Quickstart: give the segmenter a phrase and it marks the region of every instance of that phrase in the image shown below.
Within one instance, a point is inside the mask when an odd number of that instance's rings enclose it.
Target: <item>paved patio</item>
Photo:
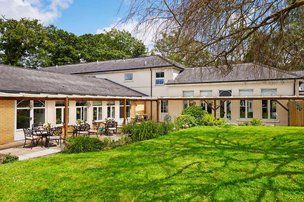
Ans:
[[[1,145],[0,149],[0,153],[5,154],[11,154],[19,157],[19,160],[24,160],[41,157],[50,155],[55,154],[61,152],[63,147],[57,146],[53,146],[48,148],[39,146],[36,146],[31,149],[30,147],[23,148],[23,141],[18,141],[20,142],[16,142],[5,145]],[[102,141],[107,138],[111,140],[112,141],[116,141],[120,139],[123,135],[117,134],[113,134],[115,135],[107,136],[103,135],[98,137]],[[90,136],[92,137],[96,137],[97,136]]]

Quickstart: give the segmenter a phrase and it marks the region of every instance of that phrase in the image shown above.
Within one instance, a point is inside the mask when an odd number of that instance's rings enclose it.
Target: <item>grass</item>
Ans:
[[[48,157],[21,162],[17,162],[0,166],[0,200],[5,201],[139,201],[190,201],[304,201],[304,128],[286,127],[235,127],[227,128],[205,127],[196,127],[151,140],[138,143],[108,151],[92,153],[72,154],[60,154]]]

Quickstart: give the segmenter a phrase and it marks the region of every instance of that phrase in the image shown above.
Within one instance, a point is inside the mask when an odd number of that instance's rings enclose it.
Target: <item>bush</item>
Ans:
[[[67,153],[73,153],[90,152],[98,151],[102,150],[103,146],[103,142],[97,138],[94,138],[88,137],[79,136],[77,137],[68,138],[67,141],[66,147],[64,148],[64,152]]]
[[[210,114],[206,114],[202,119],[202,125],[209,126],[211,126],[215,125],[215,120],[214,116]]]
[[[10,154],[0,154],[0,164],[4,164],[13,162],[18,160],[19,159],[18,156],[17,156]]]
[[[180,116],[176,118],[175,123],[176,127],[179,128],[187,128],[192,127],[197,125],[196,120],[193,116],[189,115],[180,115]]]
[[[241,126],[260,126],[264,125],[263,121],[261,119],[257,118],[253,118],[251,121],[247,121],[240,124],[238,125]]]
[[[260,126],[264,125],[263,121],[261,119],[257,118],[253,118],[250,122],[250,125],[255,126]]]
[[[189,115],[195,118],[197,126],[198,125],[202,125],[202,120],[204,116],[208,114],[205,110],[201,109],[203,108],[199,106],[193,106],[189,107],[183,110],[182,115]]]
[[[225,119],[221,118],[215,119],[213,115],[209,114],[207,114],[203,117],[202,121],[202,125],[209,126],[220,126],[224,124],[225,124]]]
[[[122,130],[124,134],[128,134],[132,141],[134,142],[151,139],[160,136],[168,134],[173,129],[173,125],[169,123],[159,123],[151,121],[146,121],[148,122],[136,123],[135,122],[125,125]]]
[[[215,120],[215,125],[217,126],[221,126],[225,124],[225,119],[221,118],[219,118]]]

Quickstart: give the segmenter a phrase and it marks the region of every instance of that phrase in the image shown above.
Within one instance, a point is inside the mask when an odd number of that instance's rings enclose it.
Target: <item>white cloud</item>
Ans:
[[[48,1],[48,3],[43,2],[43,0],[0,0],[0,15],[3,16],[8,19],[18,19],[25,18],[36,19],[40,20],[43,24],[47,24],[52,22],[61,15],[61,11],[68,8],[73,2],[73,0],[52,0]]]
[[[103,33],[109,31],[113,28],[115,28],[122,31],[123,30],[130,32],[132,36],[142,41],[150,50],[153,48],[158,35],[158,30],[159,32],[161,25],[162,27],[161,22],[153,24],[152,26],[147,26],[147,24],[143,25],[142,25],[138,27],[138,22],[133,20],[125,23],[119,23],[119,19],[118,19],[110,25],[110,26],[97,29],[96,34]]]

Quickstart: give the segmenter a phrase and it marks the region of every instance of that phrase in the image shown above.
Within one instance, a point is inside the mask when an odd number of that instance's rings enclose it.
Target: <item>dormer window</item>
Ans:
[[[133,73],[126,73],[124,76],[125,81],[133,81]]]
[[[155,84],[158,85],[164,85],[165,81],[164,74],[164,72],[156,72],[156,77]]]

